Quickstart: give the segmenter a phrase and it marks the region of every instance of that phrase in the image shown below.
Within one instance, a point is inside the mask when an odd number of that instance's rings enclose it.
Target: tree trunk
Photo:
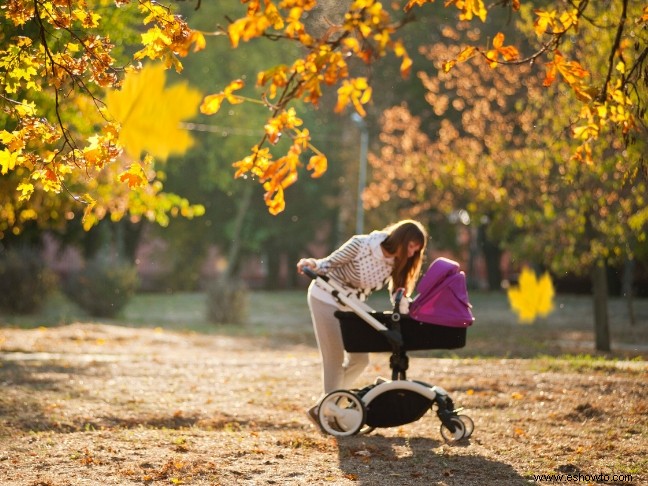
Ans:
[[[502,252],[497,243],[491,242],[487,235],[487,224],[483,224],[479,226],[478,233],[478,237],[479,245],[481,248],[486,268],[488,285],[489,290],[501,290],[502,286],[502,279],[501,264]]]
[[[633,291],[635,260],[633,259],[627,258],[624,264],[624,268],[622,280],[622,292],[624,297],[625,297],[628,308],[628,312],[630,324],[634,326],[636,323],[636,319],[634,310]]]
[[[231,243],[228,254],[227,265],[222,276],[223,280],[228,280],[234,276],[238,267],[242,243],[243,223],[248,210],[250,206],[253,194],[253,186],[251,181],[246,181],[243,193],[239,199],[239,203],[235,220]]]
[[[591,275],[593,292],[594,316],[595,340],[596,350],[601,351],[610,351],[610,342],[608,312],[608,294],[606,266],[604,262],[600,261],[594,264]]]

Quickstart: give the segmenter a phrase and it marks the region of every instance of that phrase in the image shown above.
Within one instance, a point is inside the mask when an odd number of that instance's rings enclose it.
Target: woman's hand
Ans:
[[[407,296],[403,296],[399,304],[399,313],[405,315],[409,314],[410,300]]]
[[[297,270],[299,274],[303,274],[303,268],[306,267],[310,268],[311,270],[315,271],[317,267],[315,260],[316,259],[310,258],[304,258],[306,259],[301,259],[297,264]]]

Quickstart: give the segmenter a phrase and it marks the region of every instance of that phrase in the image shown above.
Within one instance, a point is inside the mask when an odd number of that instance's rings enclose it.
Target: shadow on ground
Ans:
[[[378,435],[338,439],[338,452],[340,467],[344,475],[358,484],[371,485],[424,485],[437,484],[466,486],[471,485],[496,484],[518,485],[527,484],[526,480],[515,471],[511,465],[474,455],[461,455],[453,451],[449,454],[449,448],[464,448],[469,446],[470,442],[466,440],[454,446],[443,446],[442,442],[427,438],[386,437]],[[386,477],[384,472],[387,469],[391,471]]]

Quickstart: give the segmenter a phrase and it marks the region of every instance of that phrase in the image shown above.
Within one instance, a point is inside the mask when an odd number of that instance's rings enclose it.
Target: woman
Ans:
[[[388,284],[392,298],[397,289],[404,288],[406,296],[411,294],[419,276],[427,240],[427,232],[421,223],[411,220],[403,220],[380,231],[374,231],[368,235],[356,235],[327,257],[320,259],[306,258],[299,261],[296,268],[301,274],[306,266],[319,274],[326,275],[348,291],[348,295],[353,295],[363,301],[374,291]],[[339,322],[333,313],[340,308],[336,300],[313,280],[308,290],[308,303],[316,337],[322,360],[323,394],[340,389],[348,389],[369,363],[369,353],[347,353],[344,349]],[[308,411],[309,418],[316,423],[317,405]]]

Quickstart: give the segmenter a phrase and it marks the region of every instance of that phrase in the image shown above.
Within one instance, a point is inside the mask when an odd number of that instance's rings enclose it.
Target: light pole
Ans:
[[[368,149],[368,131],[367,124],[363,117],[356,113],[351,114],[352,121],[357,124],[360,129],[361,134],[360,141],[360,157],[359,164],[358,187],[357,201],[356,220],[356,234],[362,234],[364,231],[364,211],[362,197],[366,184],[367,155]]]

